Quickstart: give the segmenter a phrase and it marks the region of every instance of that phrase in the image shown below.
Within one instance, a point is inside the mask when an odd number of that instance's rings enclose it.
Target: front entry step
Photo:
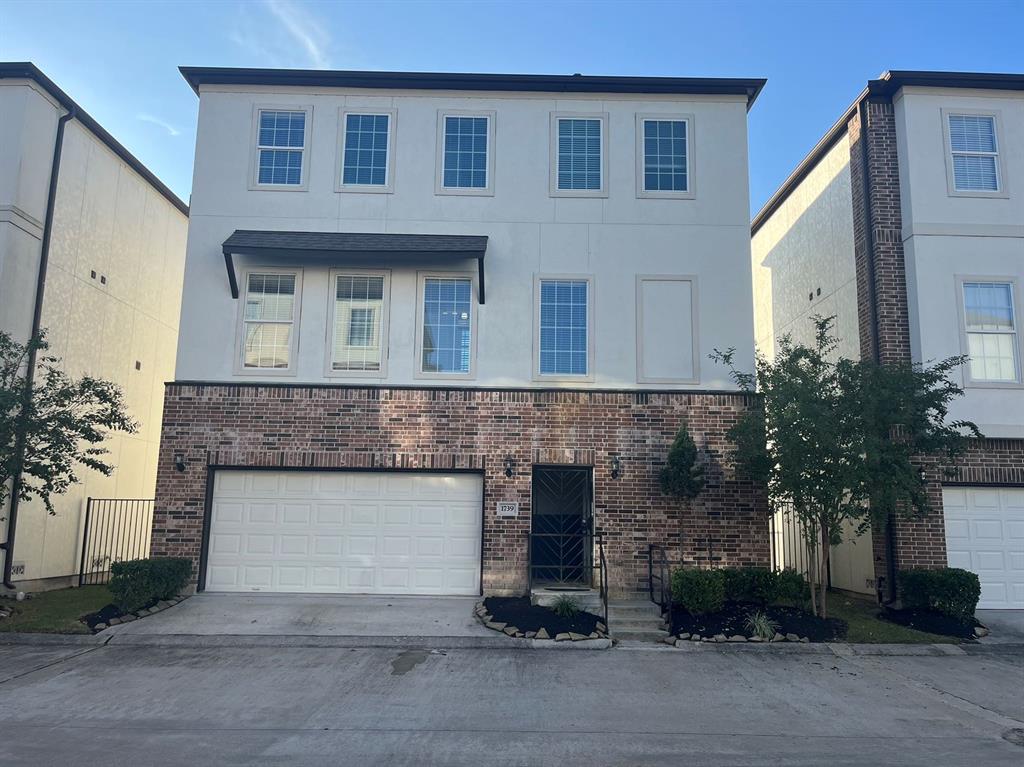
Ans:
[[[664,623],[659,607],[650,601],[634,600],[616,600],[609,603],[609,627],[612,638],[618,640],[637,640],[645,642],[659,642],[669,635]]]
[[[581,610],[594,613],[598,615],[602,613],[603,608],[599,592],[594,589],[576,589],[560,587],[534,587],[531,593],[531,604],[550,607],[561,597],[571,597],[577,604]]]

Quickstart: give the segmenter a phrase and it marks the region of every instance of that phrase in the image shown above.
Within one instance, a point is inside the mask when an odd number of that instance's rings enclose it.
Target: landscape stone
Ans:
[[[94,626],[94,630],[99,631],[103,630],[107,628],[107,624],[105,623],[99,623]]]
[[[734,635],[730,637],[729,636],[728,641],[731,642],[746,642],[747,638],[742,635]]]
[[[775,642],[777,642],[784,641],[785,637],[780,633],[776,632],[770,641]]]
[[[718,634],[713,637],[713,641],[718,642],[723,642],[727,641],[726,635],[722,634]]]
[[[678,635],[679,640],[688,640],[691,635],[687,632],[683,632]]]
[[[557,633],[555,637],[555,641],[563,641],[570,640],[571,638],[570,634],[565,632],[561,633]]]
[[[809,643],[810,641],[808,637],[803,637],[798,640],[802,643]]]
[[[545,640],[550,639],[550,636],[544,627],[541,627],[536,633],[536,638],[538,639]]]
[[[583,640],[588,639],[588,636],[584,635],[574,632],[569,632],[569,638],[573,641],[579,641]]]
[[[788,633],[784,636],[786,640],[792,642],[799,642],[800,638],[797,634],[792,633]]]
[[[110,619],[109,624],[113,626],[122,623],[122,622],[121,618],[117,617],[113,617],[115,618]]]
[[[690,636],[690,640],[693,641],[698,642],[702,640],[702,638],[700,634],[695,633],[691,635]]]
[[[983,626],[977,626],[974,630],[975,635],[980,638],[983,637],[988,636],[990,632],[989,629]]]
[[[607,630],[607,626],[602,622],[598,621],[596,624],[595,628],[600,632],[606,632]]]
[[[762,642],[767,641],[763,638],[757,635],[749,637],[747,641],[752,642]]]
[[[599,634],[595,631],[596,632],[592,632],[589,636],[590,639],[595,639],[599,638]]]
[[[533,631],[529,631],[525,632],[525,637],[529,639],[535,638],[537,636],[537,632]]]
[[[485,624],[487,628],[499,631],[503,631],[507,624],[503,622],[487,621]]]
[[[675,647],[682,647],[688,644],[689,643],[685,640],[680,640],[676,640],[674,644]]]
[[[517,627],[513,626],[508,626],[503,629],[504,633],[510,636],[515,636],[519,631]]]

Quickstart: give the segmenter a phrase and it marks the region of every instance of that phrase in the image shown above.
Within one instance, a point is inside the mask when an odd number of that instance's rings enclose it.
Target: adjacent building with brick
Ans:
[[[950,565],[978,572],[982,583],[981,608],[1024,608],[1024,397],[1021,283],[1024,278],[1024,75],[892,71],[871,82],[752,221],[752,251],[757,348],[770,356],[782,334],[809,341],[813,315],[835,316],[841,354],[892,363],[926,363],[962,354],[969,358],[956,375],[966,395],[954,404],[949,417],[974,421],[986,437],[975,441],[951,477],[932,460],[921,464],[930,481],[934,514],[919,520],[897,520],[833,551],[832,585],[871,593],[881,581],[889,592],[898,569]]]
[[[153,554],[192,557],[199,590],[415,594],[523,594],[532,584],[584,589],[592,585],[603,553],[613,594],[646,589],[648,546],[663,544],[674,562],[767,565],[767,496],[732,466],[725,434],[740,414],[758,404],[706,358],[713,348],[735,347],[739,365],[753,364],[746,118],[763,80],[437,74],[183,68],[201,101],[176,379],[167,385],[152,540]],[[700,448],[709,482],[697,500],[683,503],[662,494],[657,480],[675,433],[685,422]]]

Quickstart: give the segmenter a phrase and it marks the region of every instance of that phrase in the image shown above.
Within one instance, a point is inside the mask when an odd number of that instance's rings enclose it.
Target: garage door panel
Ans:
[[[235,502],[229,503],[222,502],[213,504],[212,517],[214,521],[222,521],[228,523],[240,523],[244,520],[245,509],[244,504],[240,502]]]
[[[391,526],[407,526],[411,524],[412,520],[412,507],[408,505],[397,506],[395,505],[387,505],[383,507],[382,518],[383,524]]]
[[[362,535],[351,535],[347,537],[348,543],[347,552],[349,556],[359,557],[372,556],[377,555],[378,538],[374,536]]]
[[[981,584],[980,609],[1024,609],[1024,490],[1017,488],[980,488],[944,488],[943,499],[948,564],[953,567],[960,567],[977,573]]]
[[[243,553],[249,555],[269,555],[274,553],[275,536],[266,534],[262,535],[254,534],[250,534],[244,538]]]
[[[258,494],[271,494],[278,497],[281,493],[280,487],[282,478],[280,474],[272,472],[257,472],[248,474],[247,491],[249,495]]]
[[[277,517],[278,505],[275,503],[251,503],[246,505],[247,511],[247,520],[250,525],[273,525],[277,523]]]

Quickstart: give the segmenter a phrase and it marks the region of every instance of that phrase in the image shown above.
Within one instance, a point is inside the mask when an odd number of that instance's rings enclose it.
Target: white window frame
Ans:
[[[636,371],[638,383],[663,384],[696,384],[700,382],[700,361],[699,292],[698,277],[694,275],[642,274],[636,276]],[[644,357],[643,336],[644,321],[642,292],[643,282],[690,282],[691,292],[691,311],[690,324],[691,328],[692,362],[693,375],[688,378],[671,378],[647,377],[642,374]]]
[[[252,266],[241,271],[241,287],[237,313],[234,371],[235,375],[260,377],[273,376],[295,376],[298,368],[298,358],[302,295],[303,269],[293,268]],[[282,274],[295,276],[295,288],[294,305],[289,350],[289,368],[251,368],[244,365],[246,319],[245,310],[248,291],[248,278],[250,274]]]
[[[1001,113],[997,111],[964,109],[941,109],[945,151],[945,159],[947,175],[947,196],[958,197],[1009,198],[1005,172],[1005,162],[1001,139],[1004,134],[1002,128]],[[950,117],[959,115],[989,117],[993,119],[996,146],[995,159],[997,189],[992,191],[980,190],[959,190],[956,186],[950,131]],[[992,153],[979,153],[979,156],[992,156]],[[957,154],[973,154],[971,153],[957,152]]]
[[[390,194],[394,192],[394,156],[397,128],[397,112],[396,108],[358,107],[339,107],[338,114],[338,136],[336,144],[339,153],[335,163],[335,191],[345,193],[371,193]],[[386,181],[385,185],[362,184],[347,184],[343,182],[344,176],[345,144],[347,135],[346,128],[348,115],[388,115],[389,121],[385,175]]]
[[[1022,315],[1022,305],[1018,281],[1017,277],[996,275],[957,275],[955,279],[958,309],[961,354],[969,357],[968,333],[966,319],[966,304],[964,290],[964,283],[1010,284],[1011,290],[1011,304],[1013,311],[1016,359],[1016,381],[1003,381],[972,378],[969,360],[962,366],[964,385],[971,388],[1006,388],[1017,389],[1024,388],[1024,380],[1021,373],[1024,368],[1024,335],[1021,331],[1020,322]]]
[[[532,370],[534,381],[553,382],[593,382],[595,378],[594,368],[595,358],[595,321],[595,304],[594,277],[590,274],[568,274],[538,273],[534,276],[534,286]],[[557,374],[543,374],[540,369],[541,341],[541,284],[545,281],[558,281],[560,280],[582,281],[588,283],[587,328],[587,375]]]
[[[476,378],[477,371],[478,317],[478,286],[476,273],[468,271],[417,271],[417,290],[415,328],[415,352],[414,377],[418,379],[453,380],[472,380]],[[447,279],[469,279],[471,288],[470,313],[470,331],[471,335],[469,369],[469,373],[447,373],[422,370],[422,356],[425,283],[428,278]]]
[[[437,145],[435,187],[435,195],[494,196],[494,191],[495,142],[496,130],[496,111],[438,110],[437,125]],[[486,118],[488,122],[487,137],[486,177],[487,185],[482,188],[448,187],[444,185],[445,127],[445,121],[446,117],[467,117]]]
[[[260,103],[253,106],[249,180],[248,190],[253,191],[308,191],[312,123],[313,119],[313,105]],[[259,158],[261,149],[272,149],[272,147],[262,147],[259,143],[259,132],[260,114],[265,111],[305,112],[305,118],[300,181],[299,185],[283,184],[259,184]],[[298,151],[295,147],[288,151]]]
[[[694,163],[694,118],[692,114],[669,113],[637,113],[636,119],[636,198],[692,199],[696,198]],[[645,186],[646,181],[645,172],[644,123],[648,121],[673,121],[686,123],[686,151],[687,189],[682,191],[670,190],[647,190]]]
[[[357,268],[337,268],[329,270],[328,311],[328,324],[326,330],[326,349],[324,373],[326,377],[339,378],[369,378],[386,379],[389,355],[390,283],[391,274],[389,270],[377,270]],[[336,322],[336,312],[337,306],[336,295],[337,277],[346,275],[376,277],[383,277],[383,282],[380,327],[380,346],[381,358],[380,369],[376,371],[360,370],[337,370],[333,368],[333,354],[335,346]]]
[[[552,112],[550,116],[550,148],[549,195],[555,197],[607,198],[609,185],[608,173],[609,169],[609,138],[608,134],[609,116],[607,112]],[[576,119],[599,120],[601,127],[601,187],[597,190],[571,190],[558,188],[558,130],[559,122],[564,119]]]

